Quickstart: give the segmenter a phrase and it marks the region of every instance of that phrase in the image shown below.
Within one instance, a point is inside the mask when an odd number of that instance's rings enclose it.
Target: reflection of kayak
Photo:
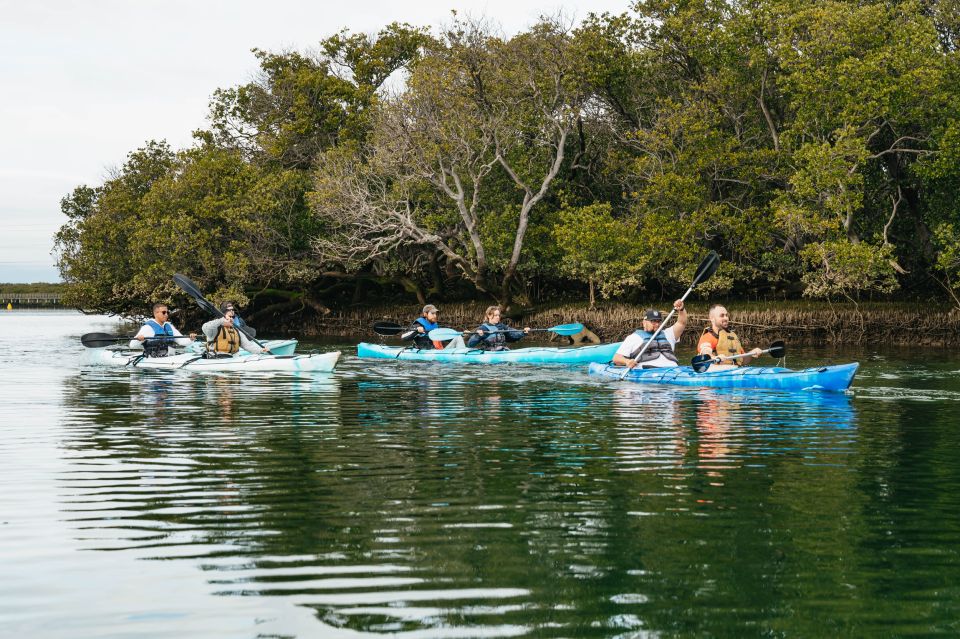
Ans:
[[[624,379],[628,381],[646,383],[728,388],[766,388],[792,391],[805,389],[843,391],[850,387],[858,366],[857,362],[848,364],[816,367],[799,370],[776,367],[741,367],[734,369],[696,373],[689,367],[678,367],[655,369],[632,369]],[[623,367],[593,363],[589,369],[590,374],[617,379],[623,374]]]
[[[340,351],[327,353],[300,355],[241,355],[206,359],[195,353],[191,353],[159,358],[148,358],[134,351],[121,351],[105,349],[91,349],[86,352],[85,363],[90,364],[123,367],[129,366],[143,369],[206,371],[239,371],[329,372],[333,370],[340,356]]]
[[[286,339],[284,340],[262,340],[260,343],[267,347],[273,355],[291,355],[294,353],[298,343],[297,339]],[[187,352],[199,354],[205,352],[206,346],[203,342],[193,342],[183,350]],[[246,351],[241,349],[240,354],[245,355],[250,354]]]
[[[493,364],[504,363],[567,364],[584,364],[594,362],[610,362],[620,343],[603,344],[571,348],[541,347],[520,348],[502,351],[484,351],[477,349],[464,348],[437,350],[396,347],[366,343],[359,343],[357,349],[359,358],[397,359],[412,361],[427,361],[457,363]]]

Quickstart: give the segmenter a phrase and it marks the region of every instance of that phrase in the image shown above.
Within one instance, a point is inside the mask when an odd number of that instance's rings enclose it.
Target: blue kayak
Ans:
[[[733,369],[696,373],[691,367],[681,366],[668,368],[632,369],[624,379],[631,382],[702,387],[735,388],[760,388],[792,391],[799,390],[815,390],[844,391],[850,387],[859,363],[848,364],[816,367],[799,370],[777,367],[756,367],[746,366]],[[625,368],[601,363],[591,363],[589,374],[608,378],[619,379]]]
[[[610,362],[620,343],[615,343],[566,348],[548,347],[533,347],[499,351],[488,351],[466,348],[442,349],[444,350],[396,347],[367,343],[359,343],[357,349],[358,358],[396,359],[410,361],[425,361],[455,363],[486,364],[524,363],[537,364],[585,364],[595,362]]]

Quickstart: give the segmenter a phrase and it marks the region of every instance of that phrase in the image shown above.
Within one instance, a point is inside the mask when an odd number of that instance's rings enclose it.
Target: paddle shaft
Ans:
[[[707,360],[711,364],[718,363],[724,361],[738,359],[749,356],[755,356],[751,353],[742,353],[734,355],[720,356]],[[767,353],[783,348],[782,344],[781,346],[772,346],[766,349],[761,350],[759,354]]]
[[[111,343],[122,342],[137,339],[136,335],[126,336],[120,336],[102,333],[92,333],[81,336],[81,343],[88,348],[97,348],[110,345]],[[162,341],[160,340],[174,342],[181,339],[187,339],[191,341],[196,341],[187,335],[161,335],[144,338],[143,342]]]
[[[719,257],[714,251],[710,251],[698,267],[690,286],[679,301],[683,304],[685,300],[698,284],[709,279],[716,270],[719,263]],[[637,353],[632,353],[628,359],[639,359],[655,339],[673,315],[676,310],[674,307],[654,333]],[[631,369],[628,365],[619,379],[624,379]]]
[[[651,337],[646,341],[638,352],[632,353],[628,359],[633,359],[635,360],[642,356],[649,346],[664,328],[667,323],[672,317],[676,311],[674,307],[670,312],[665,320],[661,322],[659,326]],[[684,295],[679,299],[682,303],[693,290],[696,284],[696,282],[689,287]],[[625,378],[631,368],[628,365],[621,376],[621,379]]]
[[[225,314],[217,307],[207,300],[200,292],[194,283],[188,278],[180,274],[174,274],[174,282],[195,299],[200,306],[209,312],[217,313],[221,318],[225,318]],[[235,313],[235,317],[237,320],[235,328],[249,339],[262,348],[265,348],[263,344],[255,338],[255,335],[249,330]]]

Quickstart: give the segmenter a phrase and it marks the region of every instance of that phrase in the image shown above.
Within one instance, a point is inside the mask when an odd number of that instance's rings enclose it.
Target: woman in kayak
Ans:
[[[269,353],[269,349],[261,346],[246,337],[241,331],[237,330],[235,323],[236,312],[234,303],[228,301],[221,304],[220,309],[223,317],[212,320],[202,325],[202,331],[206,338],[208,351],[213,353],[236,354],[241,348],[251,353]]]
[[[188,346],[196,338],[196,334],[190,333],[189,337],[184,337],[168,320],[169,314],[168,305],[161,303],[155,303],[152,309],[154,317],[146,322],[130,342],[130,348],[143,348],[146,357],[164,357],[174,354],[173,345]]]
[[[530,332],[530,327],[525,327],[522,331],[513,329],[501,321],[501,310],[499,306],[491,306],[486,309],[484,322],[473,333],[467,343],[467,348],[478,348],[482,350],[498,351],[509,350],[505,343],[518,341]]]

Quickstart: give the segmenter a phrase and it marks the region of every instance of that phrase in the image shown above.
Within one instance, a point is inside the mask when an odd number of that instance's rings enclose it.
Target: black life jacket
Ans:
[[[169,353],[169,347],[175,343],[173,336],[174,334],[172,326],[169,322],[165,322],[162,326],[154,320],[150,319],[145,324],[153,329],[154,333],[154,337],[146,338],[143,342],[144,353],[146,357],[166,357]]]

